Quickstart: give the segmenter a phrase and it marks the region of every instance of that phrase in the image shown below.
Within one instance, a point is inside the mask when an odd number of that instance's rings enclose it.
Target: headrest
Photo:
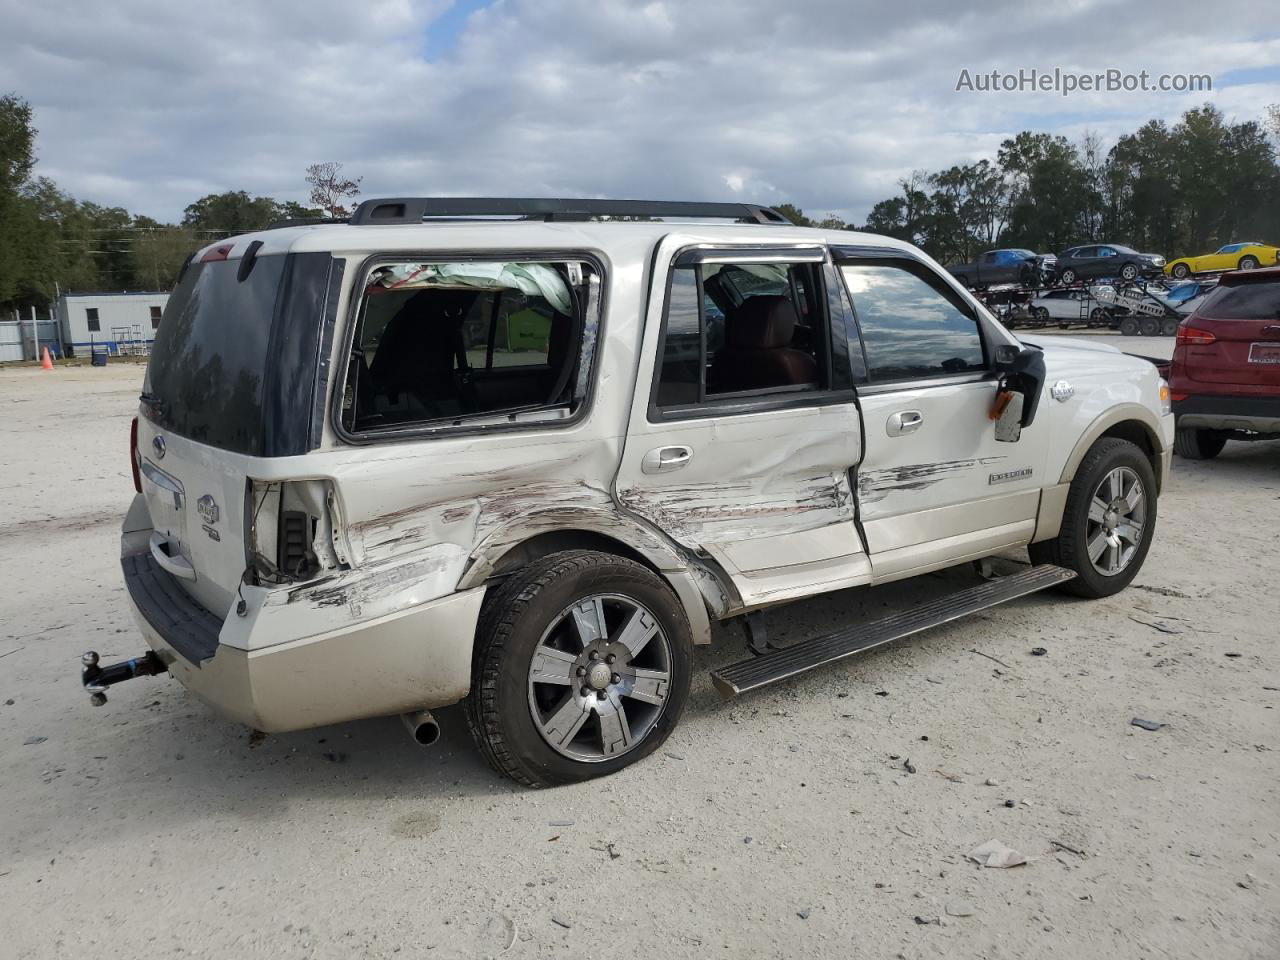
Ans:
[[[726,346],[732,350],[747,350],[774,349],[790,345],[798,317],[793,305],[787,297],[776,295],[762,295],[748,298],[729,318],[725,326]]]

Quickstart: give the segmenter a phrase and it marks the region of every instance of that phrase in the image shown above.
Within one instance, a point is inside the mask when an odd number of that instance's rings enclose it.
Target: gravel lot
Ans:
[[[1034,596],[726,705],[713,693],[705,671],[740,654],[736,633],[699,655],[693,695],[681,726],[661,752],[606,782],[528,793],[491,773],[471,747],[459,709],[440,711],[445,738],[430,750],[413,746],[396,718],[264,738],[218,718],[165,677],[122,685],[103,709],[91,708],[77,678],[79,653],[94,647],[109,659],[143,652],[125,603],[117,561],[117,526],[131,494],[125,447],[142,369],[119,366],[1,370],[0,608],[0,957],[536,957],[626,954],[659,957],[1255,958],[1280,957],[1280,597],[1275,533],[1280,526],[1280,444],[1233,444],[1213,463],[1176,462],[1154,546],[1136,587],[1103,602]],[[919,598],[916,584],[832,595],[769,614],[773,630],[792,639]],[[964,854],[994,838],[1034,859],[1012,870],[980,869]],[[963,572],[924,579],[930,592],[970,576]],[[1129,724],[1134,716],[1168,724],[1154,733]]]

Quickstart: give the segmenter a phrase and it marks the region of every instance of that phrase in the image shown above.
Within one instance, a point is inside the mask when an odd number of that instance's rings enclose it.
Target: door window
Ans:
[[[976,316],[959,295],[922,264],[906,259],[846,263],[841,270],[850,293],[866,353],[869,380],[877,382],[985,371],[985,352]]]
[[[660,409],[825,391],[831,388],[829,327],[821,263],[704,263],[672,269],[653,405]],[[847,373],[840,385],[849,386]]]

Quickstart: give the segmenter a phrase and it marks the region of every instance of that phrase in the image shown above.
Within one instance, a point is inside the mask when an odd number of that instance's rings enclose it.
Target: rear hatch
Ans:
[[[154,526],[150,554],[202,606],[222,619],[227,615],[248,565],[248,489],[264,458],[300,455],[317,445],[324,383],[319,356],[327,356],[331,326],[325,306],[333,262],[327,254],[276,254],[226,260],[227,246],[186,267],[169,299],[155,341],[143,388],[137,439],[142,491]]]
[[[1260,270],[1227,275],[1184,324],[1177,349],[1181,355],[1183,371],[1188,379],[1205,383],[1230,384],[1248,388],[1250,393],[1273,388],[1280,393],[1280,270]]]

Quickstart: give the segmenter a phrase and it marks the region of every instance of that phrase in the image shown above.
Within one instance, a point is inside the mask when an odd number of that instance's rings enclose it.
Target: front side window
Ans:
[[[922,264],[905,259],[845,263],[841,271],[849,290],[863,340],[870,380],[874,382],[985,371],[986,365],[983,344],[976,316],[959,296]]]
[[[824,390],[829,387],[829,337],[821,263],[746,263],[706,263],[673,269],[654,402],[659,408],[692,405],[710,401]]]
[[[464,423],[541,421],[567,418],[578,408],[583,392],[576,374],[584,341],[591,284],[599,282],[593,266],[587,261],[541,262],[485,261],[481,262],[395,262],[375,266],[364,285],[342,403],[342,426],[354,433],[418,424],[441,426]]]
[[[99,312],[98,308],[86,308],[87,329],[91,332],[100,332],[100,325]]]

